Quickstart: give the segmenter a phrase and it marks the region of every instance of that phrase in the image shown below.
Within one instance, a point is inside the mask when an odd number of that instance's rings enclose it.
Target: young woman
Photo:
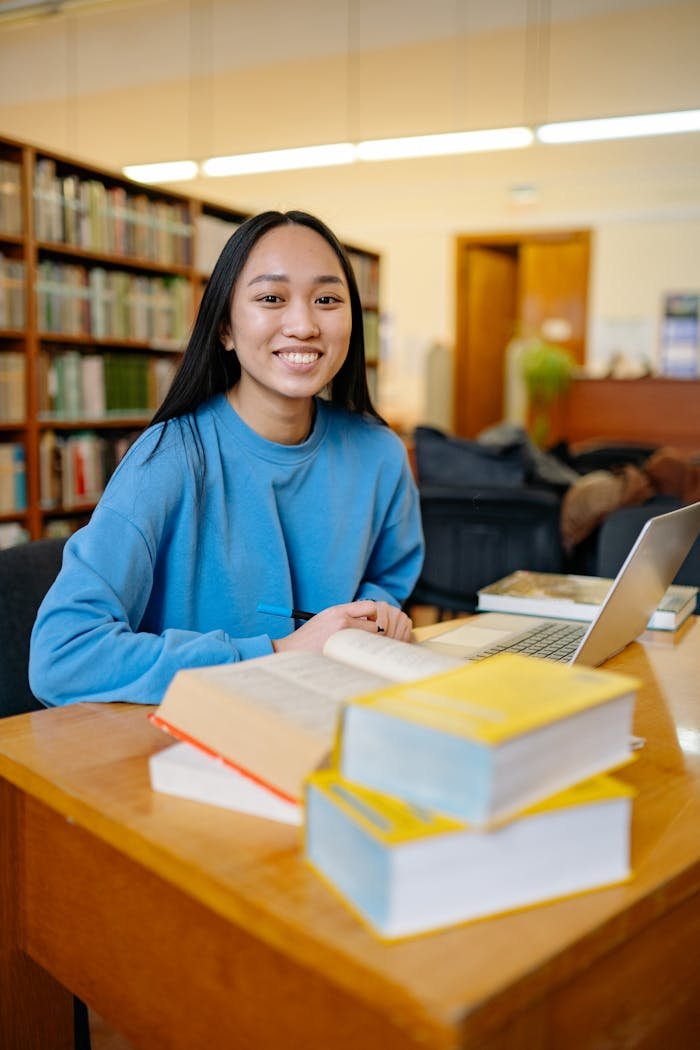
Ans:
[[[50,706],[81,700],[159,702],[177,669],[227,663],[293,648],[319,651],[331,633],[348,626],[409,640],[411,623],[400,608],[419,574],[423,552],[418,499],[402,445],[373,409],[366,384],[361,306],[352,269],[338,240],[321,221],[303,212],[266,212],[245,222],[227,243],[208,283],[181,366],[161,408],[114,473],[88,525],[67,540],[61,572],[41,606],[32,637],[29,678],[34,693]],[[259,603],[315,612],[302,626],[258,610]]]

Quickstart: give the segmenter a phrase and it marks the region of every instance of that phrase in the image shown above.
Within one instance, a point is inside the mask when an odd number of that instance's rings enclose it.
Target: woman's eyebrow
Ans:
[[[256,283],[269,282],[289,282],[289,278],[288,275],[279,273],[268,273],[266,274],[260,274],[249,281],[249,286],[250,286]]]
[[[280,282],[289,283],[290,278],[287,274],[279,273],[269,273],[265,274],[261,274],[255,277],[249,282],[249,286],[259,283],[268,282]],[[314,284],[325,284],[329,283],[336,284],[344,284],[343,279],[335,274],[330,274],[326,275],[320,275],[314,278]]]

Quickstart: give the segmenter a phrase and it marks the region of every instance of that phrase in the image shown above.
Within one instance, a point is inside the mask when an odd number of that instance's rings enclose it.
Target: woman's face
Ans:
[[[224,347],[235,350],[240,363],[241,375],[238,390],[240,396],[263,398],[266,404],[283,399],[307,400],[324,388],[340,369],[347,355],[351,331],[351,310],[348,286],[340,262],[332,248],[321,235],[302,225],[281,225],[264,234],[254,246],[236,283],[232,299],[229,328],[223,335]]]

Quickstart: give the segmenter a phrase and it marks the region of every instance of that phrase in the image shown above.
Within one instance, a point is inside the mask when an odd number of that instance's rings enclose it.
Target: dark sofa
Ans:
[[[508,445],[507,441],[466,441],[432,427],[417,427],[414,434],[414,451],[427,553],[422,574],[406,606],[424,604],[438,607],[440,617],[446,612],[469,612],[476,609],[478,589],[517,569],[615,576],[647,518],[680,505],[680,500],[657,496],[641,506],[616,509],[573,551],[564,551],[560,535],[560,515],[562,496],[577,478],[593,470],[611,470],[630,462],[640,466],[653,451],[652,447],[602,447],[575,458],[562,446],[553,455],[543,455],[525,439]],[[700,587],[700,543],[698,539],[675,580]]]

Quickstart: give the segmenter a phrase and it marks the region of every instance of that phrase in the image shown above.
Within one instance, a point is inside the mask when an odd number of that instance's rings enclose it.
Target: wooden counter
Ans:
[[[700,451],[700,381],[653,377],[638,379],[575,379],[563,404],[560,422],[560,435],[571,444],[596,440],[606,443],[620,442],[658,446],[670,445],[685,451]]]

